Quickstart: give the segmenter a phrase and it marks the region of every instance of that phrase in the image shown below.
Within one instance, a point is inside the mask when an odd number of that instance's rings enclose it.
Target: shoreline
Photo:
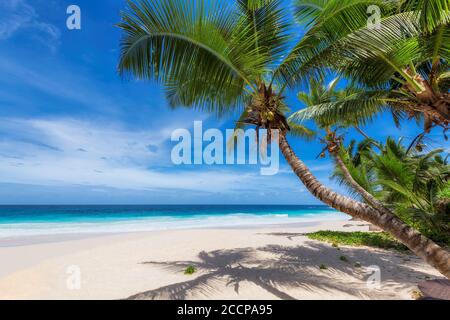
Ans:
[[[59,243],[77,240],[85,240],[112,236],[129,235],[144,235],[156,232],[178,231],[223,230],[254,230],[267,228],[272,229],[299,228],[312,227],[316,227],[325,222],[341,222],[345,220],[342,220],[337,219],[325,221],[321,220],[290,223],[266,224],[244,225],[230,226],[190,227],[174,229],[163,229],[159,230],[137,231],[111,232],[108,233],[104,232],[67,233],[34,235],[28,236],[20,236],[4,238],[0,238],[0,249],[5,248],[26,246],[30,246],[49,243]],[[369,225],[369,223],[364,222],[360,222],[360,225]],[[351,222],[351,219],[346,221]]]
[[[355,221],[328,221],[306,226],[266,226],[242,229],[218,228],[210,229],[171,230],[124,234],[105,235],[86,238],[0,248],[0,299],[123,299],[133,296],[148,299],[334,299],[411,299],[410,293],[418,282],[428,277],[439,278],[439,274],[417,257],[392,251],[363,247],[342,247],[338,250],[330,245],[308,239],[302,234],[322,230],[351,231],[368,231],[368,224]],[[367,268],[374,265],[380,266],[382,280],[380,289],[371,289],[366,286]],[[71,289],[68,284],[74,275],[73,270],[79,271],[80,289]],[[194,265],[198,271],[189,277],[182,271],[189,265]],[[347,263],[340,260],[342,254],[349,258]],[[326,264],[327,270],[320,270],[320,264]],[[354,263],[361,263],[362,268],[355,268]]]
[[[254,229],[267,227],[272,228],[294,227],[313,226],[328,221],[348,221],[350,217],[338,212],[326,212],[294,216],[288,216],[288,214],[275,214],[261,215],[241,213],[226,215],[196,216],[185,218],[160,217],[161,220],[149,219],[136,219],[132,218],[121,220],[103,221],[78,221],[58,222],[54,221],[42,222],[32,222],[0,223],[0,248],[5,247],[33,244],[64,241],[68,239],[72,240],[112,235],[141,233],[176,230],[197,230],[220,229]]]

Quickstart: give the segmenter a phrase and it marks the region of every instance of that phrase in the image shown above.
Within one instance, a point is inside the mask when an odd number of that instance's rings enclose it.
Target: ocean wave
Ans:
[[[173,217],[175,216],[136,218],[100,221],[56,222],[22,223],[16,223],[0,224],[0,238],[6,238],[26,236],[70,234],[89,234],[142,232],[147,231],[187,229],[193,229],[231,227],[245,227],[271,225],[279,225],[331,220],[343,220],[349,218],[341,213],[333,212],[324,212],[322,213],[304,213],[301,215],[281,214],[277,213],[273,214],[256,214],[240,213],[221,215],[192,215],[188,217]]]

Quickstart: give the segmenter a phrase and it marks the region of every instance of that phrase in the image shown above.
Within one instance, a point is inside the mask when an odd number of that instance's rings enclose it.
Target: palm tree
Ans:
[[[306,74],[325,68],[330,68],[341,75],[363,85],[366,89],[343,100],[332,103],[318,105],[312,110],[316,115],[330,121],[340,118],[364,117],[369,118],[378,112],[388,110],[392,112],[396,121],[402,117],[424,119],[425,132],[429,132],[434,127],[441,126],[446,132],[450,124],[450,75],[448,67],[450,56],[450,4],[448,0],[406,0],[398,1],[376,0],[368,2],[364,0],[295,0],[297,19],[309,26],[306,34],[296,46],[279,70],[279,76],[293,85]],[[371,8],[379,8],[381,15],[379,23],[374,25],[368,17]]]
[[[317,81],[312,78],[309,85],[309,92],[300,91],[297,96],[300,102],[306,107],[294,113],[288,118],[288,124],[301,123],[308,119],[313,119],[319,128],[326,131],[326,136],[322,140],[326,146],[323,150],[321,156],[325,156],[326,150],[331,155],[347,183],[351,185],[353,190],[369,204],[380,212],[384,212],[389,214],[393,214],[382,202],[377,199],[356,181],[347,167],[341,156],[342,144],[344,137],[337,134],[338,129],[343,128],[354,127],[366,137],[367,137],[359,127],[361,118],[347,119],[336,119],[333,124],[322,118],[320,115],[316,117],[313,110],[318,106],[326,104],[334,104],[346,99],[350,96],[359,93],[361,89],[351,84],[344,89],[340,90],[336,89],[340,78],[335,78],[326,87],[322,81]],[[369,138],[366,142],[379,146],[377,142]],[[333,130],[333,126],[338,128]]]
[[[448,214],[448,207],[450,203],[450,198],[444,194],[450,184],[450,164],[441,156],[443,150],[439,149],[423,152],[413,149],[404,147],[401,139],[397,142],[389,137],[379,152],[375,152],[368,143],[361,142],[355,150],[355,142],[351,143],[348,148],[342,148],[341,153],[345,163],[355,180],[356,180],[397,214],[403,220],[414,226],[435,240],[450,243],[450,218]],[[357,191],[352,184],[348,183],[346,174],[338,167],[333,175],[340,183],[347,186],[353,191]],[[364,171],[364,175],[359,174]]]
[[[166,90],[168,100],[172,106],[182,105],[223,114],[241,108],[242,112],[241,122],[266,129],[279,131],[279,148],[294,172],[312,194],[326,204],[338,210],[376,225],[390,233],[450,279],[450,254],[445,250],[391,214],[382,213],[370,206],[338,194],[321,184],[308,168],[297,156],[286,139],[290,128],[283,112],[286,107],[283,95],[289,81],[280,81],[277,76],[279,68],[283,66],[283,56],[288,55],[290,22],[280,0],[193,1],[177,0],[130,0],[119,25],[123,32],[119,70],[122,75],[131,75],[138,79],[152,79],[162,82]]]

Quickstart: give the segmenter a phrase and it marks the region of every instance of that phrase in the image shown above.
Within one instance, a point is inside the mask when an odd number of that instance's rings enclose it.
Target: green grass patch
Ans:
[[[322,264],[319,266],[320,270],[325,270],[328,268],[323,264]]]
[[[195,273],[197,271],[195,267],[191,266],[189,266],[189,268],[188,266],[184,272],[185,275],[191,275]]]
[[[392,249],[404,252],[409,249],[386,233],[357,232],[348,232],[326,231],[320,231],[313,233],[307,234],[308,239],[316,240],[329,243],[333,245],[364,246],[374,247],[378,248],[387,249]]]

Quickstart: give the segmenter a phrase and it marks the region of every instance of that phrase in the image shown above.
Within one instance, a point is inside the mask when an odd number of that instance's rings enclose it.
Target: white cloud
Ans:
[[[305,161],[307,164],[310,170],[313,174],[323,173],[327,173],[331,172],[334,168],[333,164],[331,163],[323,163],[323,161],[320,162],[315,160],[308,160],[310,161]],[[279,173],[284,174],[292,174],[292,170],[288,165],[284,168],[279,170]]]
[[[77,184],[89,183],[108,184],[106,185],[125,183],[129,178],[115,183],[108,178],[102,176],[113,172],[125,175],[124,168],[133,167],[129,177],[134,175],[133,170],[142,170],[158,157],[157,154],[149,152],[147,147],[150,142],[157,147],[165,140],[161,132],[131,132],[119,127],[103,125],[95,125],[85,122],[70,120],[41,120],[1,119],[0,126],[8,135],[1,143],[1,170],[5,170],[1,178],[10,182],[20,182],[43,183],[47,181]],[[21,170],[15,170],[7,165],[15,158],[14,165]]]
[[[21,31],[31,32],[35,38],[44,43],[51,49],[54,50],[59,42],[60,32],[55,26],[42,20],[39,16],[34,8],[24,0],[2,0],[0,3],[0,40],[9,38]]]
[[[170,162],[170,146],[166,143],[170,139],[171,127],[160,131],[132,131],[116,125],[92,123],[67,119],[49,120],[0,119],[0,126],[3,138],[0,142],[0,182],[54,186],[68,186],[73,185],[113,187],[118,189],[141,190],[171,189],[221,193],[226,192],[277,190],[289,190],[294,193],[304,191],[293,176],[265,177],[259,175],[259,169],[236,171],[243,168],[221,167],[174,167]],[[149,144],[156,148],[149,151]]]

